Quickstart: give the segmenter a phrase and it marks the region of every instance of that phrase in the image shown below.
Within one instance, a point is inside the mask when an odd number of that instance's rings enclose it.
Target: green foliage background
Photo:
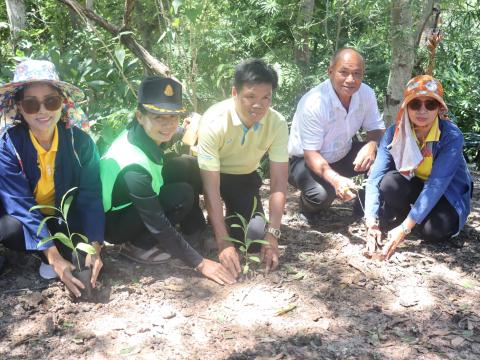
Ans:
[[[389,34],[391,2],[383,0],[344,0],[316,1],[313,18],[308,24],[296,24],[300,1],[274,0],[248,0],[237,2],[222,0],[137,0],[130,30],[145,48],[171,68],[176,77],[183,80],[186,87],[185,101],[189,109],[201,112],[217,101],[229,96],[234,66],[244,58],[263,57],[280,71],[281,83],[274,99],[274,107],[291,120],[296,104],[305,91],[326,78],[326,71],[330,56],[340,46],[355,46],[366,56],[366,82],[375,89],[381,108],[387,85],[391,52]],[[87,93],[88,100],[83,106],[92,120],[96,120],[95,130],[101,147],[105,147],[129,120],[135,105],[134,91],[145,74],[142,64],[111,35],[87,23],[56,0],[33,1],[25,0],[28,26],[14,48],[10,42],[5,3],[0,8],[0,82],[10,81],[16,62],[25,57],[51,60],[56,64],[63,79],[79,86]],[[480,92],[477,80],[480,68],[477,58],[480,51],[480,8],[477,0],[462,1],[441,1],[443,40],[438,48],[435,75],[444,83],[447,103],[463,131],[479,132]],[[122,23],[124,0],[95,0],[94,11],[116,26]],[[294,49],[304,41],[312,52],[309,63],[300,65],[295,62]],[[420,45],[414,72],[421,73],[426,64],[427,56],[425,46]],[[303,40],[298,35],[302,33],[308,34]]]

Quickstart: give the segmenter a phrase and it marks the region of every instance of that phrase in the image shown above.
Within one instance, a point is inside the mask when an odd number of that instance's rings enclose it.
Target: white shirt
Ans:
[[[379,112],[374,91],[367,85],[362,83],[359,89],[352,95],[348,113],[341,103],[329,78],[304,95],[299,102],[292,122],[288,145],[289,156],[304,157],[304,150],[312,150],[317,151],[330,163],[337,162],[347,155],[352,145],[352,138],[361,127],[366,132],[378,129],[385,129],[385,125]]]

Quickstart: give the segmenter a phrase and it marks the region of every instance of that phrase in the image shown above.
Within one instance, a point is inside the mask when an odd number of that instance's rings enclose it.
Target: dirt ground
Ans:
[[[39,259],[29,256],[17,257],[17,264],[0,275],[0,359],[318,359],[480,359],[480,183],[477,179],[471,216],[465,229],[457,240],[449,244],[428,244],[411,235],[389,262],[369,260],[362,256],[364,230],[359,221],[352,216],[351,204],[335,204],[325,215],[321,225],[311,228],[297,218],[298,193],[291,190],[282,226],[281,265],[277,271],[266,274],[259,268],[248,278],[233,286],[221,287],[203,278],[177,260],[157,266],[138,266],[120,257],[116,247],[108,246],[98,303],[74,303],[69,298],[60,282],[41,280],[38,274]],[[264,186],[264,195],[268,194],[268,186]]]

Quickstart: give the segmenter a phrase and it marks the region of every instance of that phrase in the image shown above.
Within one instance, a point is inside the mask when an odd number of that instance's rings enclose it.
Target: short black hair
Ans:
[[[272,85],[272,90],[276,89],[278,85],[278,75],[276,71],[262,59],[254,58],[243,61],[235,67],[234,85],[238,92],[240,91],[245,83],[254,84],[266,83]]]

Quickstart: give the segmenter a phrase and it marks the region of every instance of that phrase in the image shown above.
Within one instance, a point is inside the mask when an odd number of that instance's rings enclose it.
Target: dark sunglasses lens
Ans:
[[[51,96],[53,97],[49,97],[44,100],[44,104],[45,108],[49,111],[55,111],[59,109],[61,107],[62,103],[62,98],[58,96]]]
[[[34,114],[38,112],[40,108],[40,104],[38,100],[34,99],[26,99],[21,102],[22,104],[23,110],[28,114]]]
[[[425,108],[429,111],[431,111],[436,110],[439,106],[439,105],[438,101],[434,100],[427,100],[424,102],[420,100],[416,99],[413,99],[408,105],[409,108],[416,111],[421,109],[423,103],[424,105],[425,103]]]
[[[439,107],[439,103],[435,100],[428,100],[425,102],[425,106],[427,110],[431,111],[435,110]]]
[[[413,100],[408,104],[408,107],[412,110],[419,110],[421,108],[422,104],[423,103],[419,100],[415,100],[417,99]]]

